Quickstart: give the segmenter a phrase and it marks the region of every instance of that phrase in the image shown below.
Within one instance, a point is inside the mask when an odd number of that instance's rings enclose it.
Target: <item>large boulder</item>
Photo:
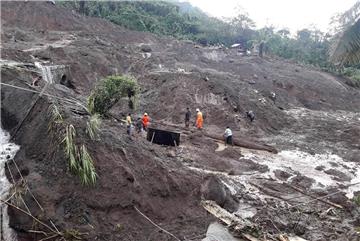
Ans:
[[[204,181],[201,186],[201,191],[202,199],[215,201],[217,204],[225,209],[230,212],[233,212],[237,210],[238,206],[238,199],[234,196],[232,194],[228,187],[225,186],[218,176],[210,175],[206,177],[205,177]]]

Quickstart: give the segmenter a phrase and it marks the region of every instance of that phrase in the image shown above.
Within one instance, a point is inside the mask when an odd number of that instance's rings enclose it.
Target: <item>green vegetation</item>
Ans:
[[[331,52],[331,59],[332,61],[341,65],[360,63],[360,19],[355,22],[355,23],[344,30],[340,35],[336,41]]]
[[[68,158],[70,170],[79,177],[83,185],[95,185],[97,176],[93,161],[85,146],[81,144],[80,150],[75,141],[76,134],[75,129],[73,125],[67,125],[63,142],[65,143],[65,153],[67,158]]]
[[[104,18],[114,23],[132,30],[145,31],[160,35],[172,36],[179,39],[187,39],[195,41],[205,45],[208,44],[212,45],[217,44],[232,45],[230,44],[241,42],[245,44],[250,40],[255,31],[249,29],[255,26],[254,22],[250,19],[246,13],[240,13],[236,18],[223,21],[209,16],[200,10],[185,2],[170,1],[120,1],[116,2],[100,1],[86,1],[82,8],[81,1],[60,1],[59,3],[66,7],[80,12],[88,16]]]
[[[62,116],[58,107],[56,104],[51,104],[48,108],[49,121],[48,130],[49,133],[54,133],[57,131],[57,127],[59,127],[63,122],[63,116]]]
[[[95,114],[91,115],[89,120],[87,123],[87,127],[86,131],[90,138],[90,139],[94,140],[99,139],[99,134],[98,134],[100,130],[101,120],[100,115],[98,114]]]
[[[323,68],[331,68],[332,64],[328,60],[328,52],[330,44],[330,36],[329,36],[317,29],[303,29],[298,31],[295,37],[290,37],[290,32],[286,29],[275,31],[274,27],[266,27],[259,30],[257,36],[257,42],[263,41],[265,44],[265,52],[269,55],[275,55],[289,59],[293,59],[300,63],[309,64]]]
[[[48,111],[49,117],[49,126],[48,130],[54,137],[56,144],[63,143],[65,155],[68,161],[68,165],[71,172],[79,177],[83,185],[94,185],[96,182],[97,176],[92,157],[88,152],[84,144],[78,144],[78,141],[76,139],[76,132],[75,127],[71,124],[65,123],[64,119],[57,105],[55,104],[51,104]],[[99,116],[95,114],[91,116],[89,121],[87,124],[87,131],[91,139],[95,139],[98,134],[100,124],[100,120]],[[60,140],[61,136],[64,139]]]
[[[69,167],[71,171],[76,172],[78,166],[77,163],[77,156],[78,152],[77,147],[74,140],[76,135],[75,129],[73,125],[67,125],[65,130],[65,135],[63,141],[65,144],[65,154],[68,159],[69,163]]]
[[[92,92],[88,99],[88,109],[91,114],[95,114],[106,115],[111,108],[122,98],[127,97],[129,98],[129,107],[134,109],[137,104],[140,89],[137,83],[136,79],[130,76],[108,76],[98,84]]]
[[[360,195],[356,195],[358,196],[354,196],[353,200],[356,205],[360,206]]]
[[[331,34],[322,32],[315,28],[305,28],[293,35],[286,29],[277,30],[271,25],[255,31],[255,22],[243,10],[239,10],[237,16],[229,19],[219,19],[211,17],[188,3],[175,1],[121,1],[117,2],[99,1],[74,1],[60,2],[63,6],[80,12],[85,15],[104,18],[117,24],[133,30],[145,31],[161,35],[166,35],[181,39],[189,39],[204,45],[222,45],[229,46],[238,42],[246,49],[257,48],[260,42],[264,42],[264,52],[268,55],[272,55],[294,60],[300,63],[312,65],[334,73],[341,74],[345,73],[350,79],[353,86],[360,85],[358,75],[360,55],[359,48],[360,3],[356,3],[351,9],[333,18],[333,30]]]

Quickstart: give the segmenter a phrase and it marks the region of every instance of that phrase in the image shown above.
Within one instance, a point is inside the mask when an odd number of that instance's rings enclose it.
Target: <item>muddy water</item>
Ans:
[[[354,152],[354,146],[357,142],[351,134],[353,129],[352,128],[360,123],[360,113],[343,111],[316,111],[300,108],[296,108],[285,112],[296,119],[292,127],[283,130],[276,136],[269,136],[262,139],[265,142],[277,146],[280,150],[279,154],[241,148],[242,157],[239,157],[239,161],[246,160],[250,160],[260,165],[267,166],[269,171],[263,172],[255,170],[249,175],[242,173],[242,175],[230,175],[225,172],[209,170],[205,167],[196,167],[188,166],[192,170],[200,173],[218,175],[224,184],[234,193],[240,192],[252,196],[256,200],[261,200],[262,203],[266,203],[267,195],[251,184],[263,179],[270,180],[281,183],[284,181],[283,177],[279,177],[275,174],[279,171],[288,173],[289,178],[284,182],[291,183],[298,176],[303,176],[312,180],[309,189],[321,189],[325,190],[333,187],[344,192],[349,199],[353,198],[355,193],[360,191],[360,163],[352,161],[346,158],[349,152]],[[236,214],[244,219],[251,218],[256,214],[257,210],[245,201],[240,200],[240,204]],[[208,229],[207,240],[222,240],[228,233],[212,223]],[[222,143],[218,143],[215,153],[222,153],[226,148]],[[232,237],[228,240],[235,240]]]
[[[12,159],[15,155],[18,150],[19,150],[19,146],[9,142],[10,138],[9,134],[0,128],[0,199],[5,201],[8,196],[11,185],[7,178],[5,174],[5,165],[6,161]],[[7,206],[1,203],[0,206],[2,210],[2,220],[1,233],[3,240],[10,241],[15,241],[16,237],[14,232],[9,226],[9,218],[7,212]]]
[[[311,188],[322,188],[335,187],[359,183],[359,184],[347,187],[343,189],[346,193],[348,198],[352,198],[354,196],[354,192],[360,191],[360,175],[359,166],[357,163],[347,162],[337,155],[333,154],[316,154],[312,155],[308,153],[297,150],[285,150],[287,151],[282,151],[275,155],[273,154],[262,152],[248,151],[244,152],[244,157],[240,159],[249,159],[262,165],[266,165],[269,169],[269,171],[260,175],[269,178],[278,179],[275,175],[276,170],[284,171],[290,175],[288,182],[292,182],[290,181],[299,174],[315,180],[314,181]],[[349,180],[339,180],[339,177],[325,173],[330,170],[335,170],[341,173],[342,177]]]

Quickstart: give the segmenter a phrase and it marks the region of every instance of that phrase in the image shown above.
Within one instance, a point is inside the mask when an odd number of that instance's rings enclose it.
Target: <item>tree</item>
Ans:
[[[83,0],[79,2],[79,11],[81,14],[85,14],[85,1]]]
[[[360,18],[353,25],[349,26],[346,30],[339,34],[339,37],[335,41],[332,47],[330,54],[330,60],[334,63],[342,66],[348,64],[360,64]]]
[[[88,109],[91,114],[95,114],[106,115],[108,112],[121,98],[128,97],[129,101],[129,107],[133,108],[136,103],[139,93],[139,87],[135,78],[128,76],[109,76],[101,81],[91,93],[88,99]]]

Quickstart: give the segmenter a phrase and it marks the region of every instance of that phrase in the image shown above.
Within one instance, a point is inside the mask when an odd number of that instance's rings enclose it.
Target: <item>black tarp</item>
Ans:
[[[162,145],[175,146],[175,142],[177,146],[180,144],[180,133],[176,132],[169,131],[152,128],[148,128],[147,136],[147,140],[152,142],[158,144]]]

